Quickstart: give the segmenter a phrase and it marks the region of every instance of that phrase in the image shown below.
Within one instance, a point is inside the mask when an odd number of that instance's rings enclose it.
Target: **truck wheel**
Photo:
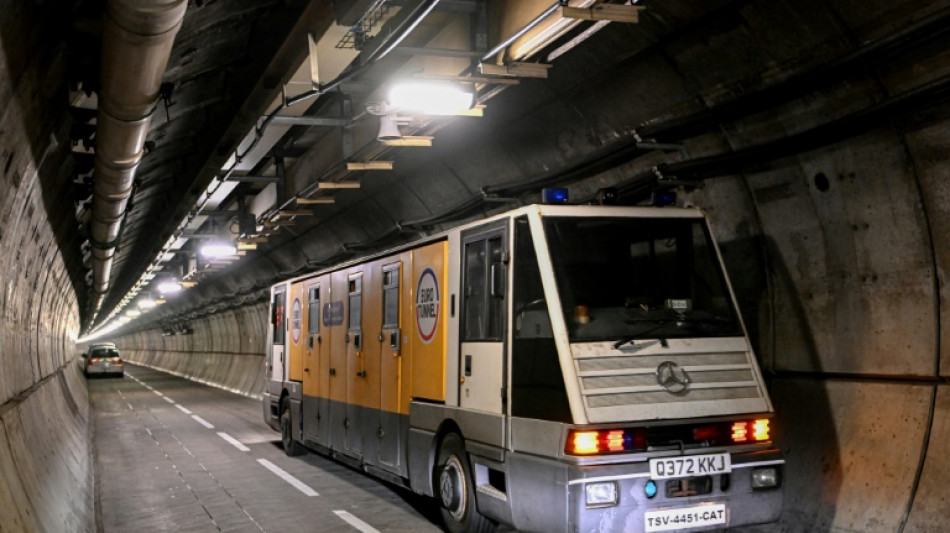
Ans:
[[[292,432],[292,423],[289,402],[284,405],[280,420],[280,425],[283,448],[287,456],[298,456],[303,454],[305,450],[301,444],[294,440]]]
[[[435,472],[435,493],[441,504],[441,514],[447,529],[453,533],[471,532],[476,533],[487,533],[494,530],[494,524],[476,510],[476,505],[473,480],[461,437],[454,433],[449,433],[444,438],[440,446]]]

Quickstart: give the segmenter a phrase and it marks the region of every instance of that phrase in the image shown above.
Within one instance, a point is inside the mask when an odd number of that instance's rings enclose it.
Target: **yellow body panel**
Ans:
[[[299,280],[291,286],[288,302],[291,325],[288,334],[291,379],[303,381],[303,394],[383,411],[408,414],[410,400],[418,398],[436,401],[445,401],[446,324],[448,317],[446,293],[448,247],[446,242],[439,242],[316,277]],[[399,282],[398,327],[383,327],[383,288],[384,271],[397,268]],[[309,336],[309,290],[318,286],[320,294],[319,332]],[[350,324],[351,297],[356,282],[360,290],[361,319],[359,324]],[[299,300],[299,313],[293,311]],[[362,345],[357,346],[357,335]]]
[[[320,278],[315,278],[302,281],[302,297],[301,302],[303,307],[302,332],[304,356],[303,367],[303,394],[310,396],[317,396],[319,389],[319,377],[320,337],[319,332],[310,332],[309,328],[310,320],[310,289],[320,287],[320,292],[324,290],[320,285]],[[320,316],[319,309],[316,317],[319,323]],[[322,293],[319,301],[323,301]]]
[[[446,350],[446,331],[448,300],[446,296],[447,266],[447,242],[440,242],[412,250],[412,266],[410,279],[406,283],[411,295],[403,301],[408,317],[406,330],[409,338],[408,348],[411,357],[411,389],[408,396],[429,400],[445,401],[444,379]],[[409,398],[405,398],[400,410],[404,414],[408,414]]]
[[[288,378],[293,381],[303,381],[306,337],[304,314],[304,309],[306,305],[306,295],[303,289],[303,285],[298,283],[291,286],[287,304],[288,308],[289,324],[287,341],[288,359]]]
[[[380,409],[389,412],[406,412],[400,410],[400,403],[403,391],[403,384],[405,372],[403,367],[409,359],[409,351],[402,340],[407,336],[406,327],[408,313],[406,301],[410,301],[408,267],[411,257],[410,251],[388,258],[380,262],[380,275],[384,269],[393,268],[399,269],[396,274],[399,278],[399,295],[398,328],[383,328],[383,339],[380,345],[381,352],[380,363],[380,370],[382,378],[380,384]],[[398,349],[393,349],[391,345],[391,338],[393,334],[397,337]],[[379,286],[380,299],[382,302],[382,282]]]
[[[330,305],[335,307],[332,312],[333,316],[342,316],[340,323],[332,325],[326,329],[330,341],[323,343],[329,347],[328,354],[328,369],[329,381],[328,388],[324,394],[333,401],[346,402],[346,379],[348,345],[346,331],[346,318],[348,314],[348,270],[343,270],[331,273],[330,292],[331,300]]]

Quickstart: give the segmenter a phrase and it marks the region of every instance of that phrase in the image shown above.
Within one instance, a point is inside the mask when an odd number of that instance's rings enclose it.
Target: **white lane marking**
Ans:
[[[223,432],[216,433],[223,439],[241,451],[246,452],[251,450],[242,443],[233,437]]]
[[[129,403],[127,401],[127,405],[130,410],[134,411],[134,407]]]
[[[163,396],[163,398],[166,402],[174,404],[176,402],[170,398],[166,396]]]
[[[208,422],[204,419],[197,415],[192,415],[192,418],[208,429],[214,429],[214,426],[210,423]]]
[[[346,511],[342,510],[336,510],[332,512],[355,528],[364,533],[380,533],[378,530]]]
[[[175,404],[175,407],[181,411],[186,414],[192,414],[192,412],[179,404]]]
[[[145,430],[148,434],[148,435],[152,436],[153,435],[151,430],[150,429],[146,427]]]
[[[162,392],[152,389],[152,393],[153,392],[157,395],[161,397],[164,396]]]
[[[258,459],[258,462],[266,468],[308,496],[318,496],[319,494],[311,488],[294,477],[276,465],[265,459]]]

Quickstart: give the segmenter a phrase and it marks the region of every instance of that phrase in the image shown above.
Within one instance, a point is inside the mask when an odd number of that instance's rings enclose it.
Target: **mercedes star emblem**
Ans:
[[[657,382],[663,389],[672,394],[676,395],[685,394],[690,384],[690,378],[686,370],[679,367],[675,362],[669,361],[664,361],[658,365],[656,372],[656,378]]]

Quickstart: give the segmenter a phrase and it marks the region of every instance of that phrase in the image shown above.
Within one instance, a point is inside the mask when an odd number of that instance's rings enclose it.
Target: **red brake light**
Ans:
[[[711,440],[715,440],[719,435],[719,428],[716,426],[702,426],[693,428],[693,439],[697,441]]]
[[[609,451],[624,451],[624,430],[615,430],[607,433],[607,446]]]
[[[574,455],[589,455],[616,452],[645,451],[647,447],[645,431],[636,427],[633,429],[581,430],[570,430],[564,452]]]
[[[747,423],[743,421],[744,422],[737,422],[733,423],[731,433],[733,442],[738,443],[742,442],[746,442],[748,439]]]
[[[572,431],[569,435],[566,452],[577,455],[585,455],[594,454],[599,451],[598,440],[598,431],[582,431],[576,432]]]
[[[767,419],[758,419],[756,420],[751,420],[734,422],[731,427],[731,438],[733,443],[756,442],[766,441],[770,439],[770,421]]]

